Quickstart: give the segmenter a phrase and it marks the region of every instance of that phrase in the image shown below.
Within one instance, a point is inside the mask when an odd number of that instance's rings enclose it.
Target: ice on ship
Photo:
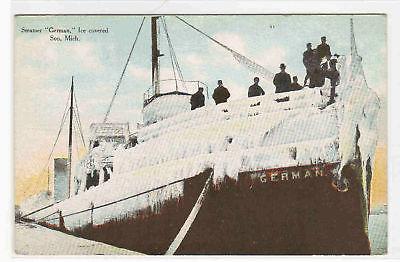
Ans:
[[[153,89],[144,97],[143,120],[144,125],[132,135],[124,124],[101,123],[92,125],[91,150],[80,165],[81,173],[74,180],[81,181],[96,172],[99,177],[97,185],[79,185],[78,193],[63,201],[29,213],[26,217],[55,228],[62,226],[73,234],[148,254],[369,254],[370,250],[367,232],[370,188],[377,137],[376,117],[380,106],[378,97],[366,82],[351,25],[351,49],[348,55],[338,57],[338,66],[341,78],[334,104],[329,104],[330,84],[321,87],[297,91],[246,98],[217,105],[209,104],[196,110],[190,111],[190,94],[177,90],[161,94],[159,76],[158,23],[165,24],[163,17],[152,17],[152,71]],[[249,69],[266,78],[271,79],[269,71],[211,37]],[[204,35],[205,33],[188,24]]]

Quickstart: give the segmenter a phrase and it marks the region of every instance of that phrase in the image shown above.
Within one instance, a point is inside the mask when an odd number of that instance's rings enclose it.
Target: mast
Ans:
[[[156,16],[151,18],[151,27],[152,49],[152,85],[154,93],[154,95],[156,95],[160,94],[160,84],[159,80],[160,74],[159,57],[164,56],[160,52],[158,48],[159,47],[158,38],[158,27],[157,20],[160,16]]]
[[[73,95],[74,87],[74,80],[72,75],[71,92],[70,102],[70,106],[69,113],[70,111],[69,122],[69,131],[68,150],[68,197],[71,197],[71,186],[72,166],[72,135],[73,115],[73,101],[74,93]]]

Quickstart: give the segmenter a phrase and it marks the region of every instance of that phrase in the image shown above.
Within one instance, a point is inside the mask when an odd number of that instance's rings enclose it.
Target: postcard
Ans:
[[[25,15],[14,16],[14,85],[15,253],[21,255],[371,255],[387,254],[387,16],[383,14],[338,14],[148,15]]]

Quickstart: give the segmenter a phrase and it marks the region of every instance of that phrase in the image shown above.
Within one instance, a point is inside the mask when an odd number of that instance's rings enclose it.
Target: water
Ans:
[[[369,236],[371,247],[371,255],[381,255],[387,253],[387,206],[385,205],[372,210],[369,219]]]

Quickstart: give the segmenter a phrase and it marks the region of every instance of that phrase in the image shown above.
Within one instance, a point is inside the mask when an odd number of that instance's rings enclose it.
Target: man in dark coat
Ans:
[[[248,92],[248,97],[251,97],[265,95],[265,93],[263,89],[258,85],[259,81],[259,79],[258,77],[254,77],[254,84],[249,87]]]
[[[191,106],[191,110],[193,110],[197,108],[203,107],[205,104],[205,98],[203,94],[203,88],[201,87],[199,87],[197,92],[192,95],[190,100]]]
[[[216,104],[217,105],[221,103],[225,103],[230,96],[228,89],[223,86],[222,80],[218,80],[218,84],[217,88],[215,88],[212,96]]]
[[[310,79],[309,88],[322,87],[325,83],[325,78],[324,71],[321,67],[318,67],[314,68],[311,74]]]
[[[281,72],[278,73],[274,76],[273,83],[275,85],[276,89],[275,93],[280,93],[289,91],[290,86],[291,82],[291,78],[289,74],[285,72],[285,68],[286,68],[285,64],[281,63],[280,66]]]
[[[297,76],[293,76],[293,81],[290,86],[290,91],[294,91],[301,90],[303,87],[299,84],[298,83],[298,78]]]
[[[319,60],[316,56],[316,50],[314,50],[312,49],[312,45],[311,43],[307,43],[306,48],[307,46],[307,50],[304,52],[303,53],[303,63],[306,69],[306,75],[304,81],[304,86],[306,85],[307,81],[311,76],[311,75],[315,68],[319,64]],[[316,62],[317,59],[317,64]]]
[[[331,56],[330,46],[326,43],[326,37],[324,36],[322,37],[321,38],[321,44],[318,45],[316,51],[317,51],[317,55],[321,62],[324,57],[325,57],[329,60]]]

